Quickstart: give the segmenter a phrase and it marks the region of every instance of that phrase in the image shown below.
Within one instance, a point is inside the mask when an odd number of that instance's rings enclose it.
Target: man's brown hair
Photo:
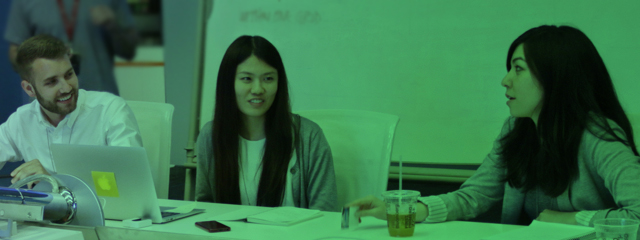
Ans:
[[[26,40],[20,45],[18,49],[14,68],[23,79],[33,83],[33,79],[31,77],[32,64],[36,59],[41,58],[53,60],[62,58],[69,53],[69,48],[60,40],[50,35],[43,34],[32,37]]]

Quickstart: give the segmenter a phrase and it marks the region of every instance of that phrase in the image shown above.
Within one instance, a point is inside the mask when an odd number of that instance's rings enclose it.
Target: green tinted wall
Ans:
[[[509,45],[515,38],[528,29],[543,24],[557,24],[574,26],[584,31],[596,45],[609,69],[623,104],[629,112],[640,113],[640,70],[636,60],[640,54],[640,27],[640,1],[470,1],[341,1],[335,0],[313,1],[288,0],[274,1],[258,0],[254,1],[216,1],[207,28],[205,67],[201,113],[201,125],[212,119],[217,71],[225,50],[234,39],[243,34],[263,36],[272,42],[281,52],[290,83],[293,110],[324,109],[359,109],[389,113],[399,115],[401,120],[396,133],[394,159],[401,153],[405,161],[433,163],[479,163],[489,151],[504,121],[509,115],[504,88],[499,85],[506,72],[506,56]]]

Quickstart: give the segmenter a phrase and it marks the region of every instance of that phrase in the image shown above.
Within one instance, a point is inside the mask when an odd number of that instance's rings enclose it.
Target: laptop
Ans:
[[[80,178],[96,192],[103,208],[105,219],[115,220],[136,219],[150,219],[154,223],[163,223],[205,212],[203,209],[195,209],[190,212],[184,213],[167,212],[173,207],[159,207],[153,180],[145,148],[139,147],[127,147],[105,146],[60,144],[52,144],[51,149],[54,165],[54,170],[58,174],[68,174]]]

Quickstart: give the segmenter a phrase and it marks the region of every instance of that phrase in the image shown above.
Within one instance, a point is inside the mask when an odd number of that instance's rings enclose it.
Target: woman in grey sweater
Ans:
[[[506,89],[507,104],[512,116],[506,122],[492,149],[475,174],[464,183],[459,190],[445,194],[421,198],[417,210],[417,220],[431,222],[472,218],[488,210],[492,206],[502,201],[502,222],[512,224],[527,224],[534,219],[542,221],[593,226],[594,220],[606,218],[623,218],[638,219],[640,215],[640,165],[631,125],[616,95],[611,79],[603,62],[595,47],[585,34],[575,28],[564,26],[540,26],[527,31],[512,43],[507,56],[507,74],[501,83]],[[361,208],[360,215],[386,219],[385,205],[379,200],[371,196],[349,204]]]
[[[196,200],[223,203],[263,206],[291,206],[329,211],[336,211],[337,193],[331,151],[320,127],[311,121],[291,113],[289,99],[287,78],[281,58],[275,47],[264,38],[257,36],[241,36],[232,43],[225,53],[218,73],[214,119],[205,125],[198,137],[196,151],[198,164],[196,186]]]

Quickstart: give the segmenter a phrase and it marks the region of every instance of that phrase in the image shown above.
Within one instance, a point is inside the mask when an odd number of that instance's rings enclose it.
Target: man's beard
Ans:
[[[63,115],[63,116],[68,114],[72,112],[76,109],[77,105],[78,95],[78,89],[72,87],[72,91],[68,94],[71,94],[73,99],[73,103],[68,105],[70,108],[66,109],[61,107],[57,105],[57,99],[59,96],[56,97],[56,99],[51,100],[47,100],[42,97],[39,93],[37,89],[34,87],[36,98],[42,107],[50,112],[57,114]]]

